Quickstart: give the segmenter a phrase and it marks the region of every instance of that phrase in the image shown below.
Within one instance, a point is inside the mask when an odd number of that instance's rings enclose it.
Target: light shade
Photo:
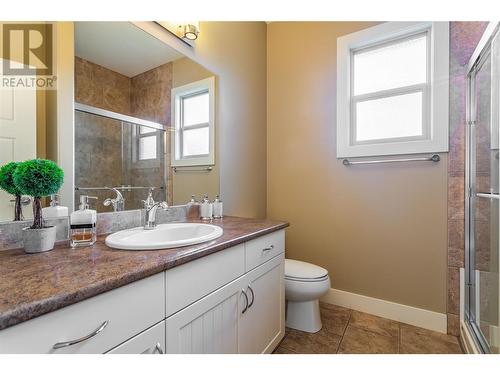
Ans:
[[[199,30],[198,25],[193,24],[189,23],[191,24],[185,24],[179,25],[180,33],[182,38],[190,40],[196,40],[198,36],[199,32]]]

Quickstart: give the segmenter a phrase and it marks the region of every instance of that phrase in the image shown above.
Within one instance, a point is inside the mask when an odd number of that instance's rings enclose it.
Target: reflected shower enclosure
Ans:
[[[167,201],[166,160],[166,133],[161,124],[150,122],[84,105],[76,105],[75,114],[75,210],[79,207],[80,195],[88,195],[98,197],[95,206],[98,212],[108,212],[113,211],[113,205],[103,205],[106,198],[115,198],[116,194],[111,188],[117,189],[123,195],[125,210],[142,208],[149,189],[152,188],[155,201]]]

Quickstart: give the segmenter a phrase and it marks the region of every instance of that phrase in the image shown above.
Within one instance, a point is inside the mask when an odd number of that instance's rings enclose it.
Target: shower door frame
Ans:
[[[126,124],[141,126],[155,129],[163,132],[160,139],[163,150],[161,157],[164,161],[163,172],[164,177],[160,188],[165,190],[165,200],[169,202],[169,189],[168,184],[174,183],[169,180],[169,165],[167,165],[167,147],[170,143],[167,140],[167,132],[170,129],[166,129],[163,125],[159,123],[115,112],[92,106],[77,102],[74,102],[74,112],[80,112],[98,116],[115,120],[120,122],[122,127]],[[76,184],[73,170],[73,193],[82,187],[75,186]],[[73,206],[71,206],[72,210],[76,205],[75,200],[73,195]],[[106,187],[96,187],[99,189],[109,189]],[[148,186],[144,187],[139,187],[140,189],[144,188],[146,189],[151,187]],[[75,133],[73,136],[73,145],[75,141]],[[75,159],[73,165],[77,165]],[[96,190],[95,187],[89,190]],[[73,153],[73,159],[76,157]],[[123,149],[122,151],[122,159],[123,157]],[[81,189],[85,191],[89,189]],[[172,205],[170,201],[168,205]]]
[[[475,151],[475,140],[476,108],[475,83],[476,73],[485,61],[491,54],[491,43],[500,28],[500,22],[490,22],[469,61],[466,77],[467,77],[466,100],[465,165],[465,228],[464,232],[465,236],[465,282],[463,308],[463,320],[471,335],[475,345],[478,350],[483,353],[490,353],[489,346],[470,312],[475,310],[476,306],[475,298],[471,298],[476,283],[474,270],[471,268],[474,264],[475,255],[474,222],[471,215],[474,215],[474,206],[471,205],[472,194],[477,193],[471,190],[471,186],[475,186],[475,164],[471,162],[472,155],[476,155],[470,151]]]

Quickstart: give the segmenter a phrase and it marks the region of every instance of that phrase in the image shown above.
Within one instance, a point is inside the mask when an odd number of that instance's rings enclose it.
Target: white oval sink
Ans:
[[[213,240],[219,237],[223,234],[223,230],[218,226],[208,224],[196,223],[174,223],[170,224],[161,224],[152,230],[145,230],[141,227],[124,230],[115,233],[108,236],[105,241],[106,245],[112,248],[127,250],[147,250],[164,249],[192,245]]]

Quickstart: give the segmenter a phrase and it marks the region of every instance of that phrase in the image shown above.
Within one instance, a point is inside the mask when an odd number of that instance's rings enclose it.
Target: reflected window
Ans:
[[[139,130],[137,136],[137,160],[140,161],[150,160],[157,159],[158,155],[157,149],[158,141],[158,137],[156,129],[143,126],[138,127]]]
[[[214,77],[195,82],[179,87],[172,89],[173,105],[172,111],[173,115],[175,135],[172,138],[172,151],[173,155],[172,162],[172,166],[213,165],[214,163]]]

